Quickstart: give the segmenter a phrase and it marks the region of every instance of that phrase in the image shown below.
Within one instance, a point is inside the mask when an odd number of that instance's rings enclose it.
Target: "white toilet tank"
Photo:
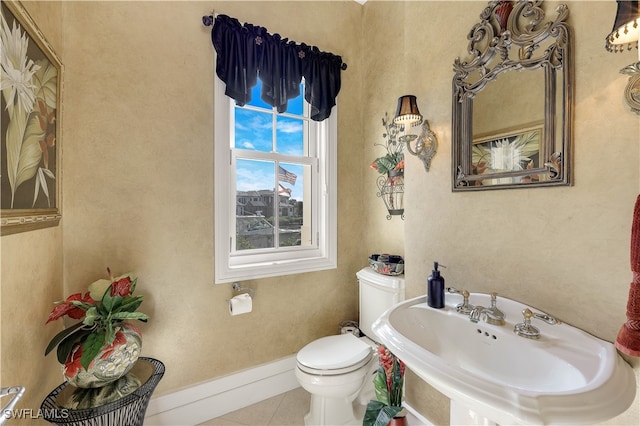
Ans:
[[[356,273],[359,283],[359,328],[367,337],[377,341],[377,337],[373,332],[371,328],[373,322],[377,319],[387,310],[394,305],[404,300],[405,296],[405,284],[403,275],[397,276],[391,276],[379,274],[370,268],[364,268]]]

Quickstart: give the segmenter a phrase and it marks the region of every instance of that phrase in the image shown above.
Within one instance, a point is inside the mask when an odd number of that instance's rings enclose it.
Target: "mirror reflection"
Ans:
[[[571,72],[570,30],[565,21],[568,15],[567,5],[559,5],[555,10],[557,17],[551,21],[546,21],[541,0],[535,1],[493,1],[482,11],[480,23],[476,24],[469,34],[468,52],[472,55],[464,61],[457,57],[454,64],[453,97],[453,191],[461,191],[570,184]]]

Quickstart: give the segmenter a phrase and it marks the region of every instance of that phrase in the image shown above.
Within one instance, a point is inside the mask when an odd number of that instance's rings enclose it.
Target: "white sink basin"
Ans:
[[[416,374],[452,400],[452,424],[464,422],[460,413],[465,412],[479,424],[593,424],[610,419],[625,411],[634,401],[636,386],[633,370],[618,354],[614,345],[567,324],[551,325],[534,318],[531,324],[540,329],[541,337],[536,340],[520,337],[513,332],[515,324],[523,321],[522,311],[528,306],[499,296],[497,307],[506,314],[506,324],[501,326],[481,322],[472,323],[468,316],[456,312],[456,306],[463,301],[461,295],[447,293],[445,309],[434,309],[427,305],[425,296],[408,300],[393,307],[374,323],[373,329],[381,341]],[[470,297],[470,304],[488,307],[490,303],[490,295],[473,293]]]

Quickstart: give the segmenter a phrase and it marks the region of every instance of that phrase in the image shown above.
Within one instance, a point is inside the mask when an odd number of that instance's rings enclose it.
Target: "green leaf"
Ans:
[[[119,312],[111,315],[111,318],[115,320],[137,319],[138,320],[145,321],[149,318],[146,314],[139,312]]]
[[[57,107],[56,101],[57,97],[57,70],[54,65],[47,60],[43,59],[39,59],[35,63],[41,67],[37,70],[35,76],[37,77],[32,79],[35,86],[35,90],[38,99],[44,101],[49,108],[56,109]]]
[[[93,305],[95,304],[83,302],[78,300],[71,300],[70,303],[75,306],[81,308],[86,311],[87,310],[96,305]]]
[[[116,309],[122,304],[123,298],[120,296],[110,296],[110,287],[105,293],[103,297],[101,302],[103,306],[107,313],[112,311]]]
[[[122,311],[133,312],[141,305],[142,301],[142,296],[140,295],[138,296],[129,296],[125,297],[122,304],[119,308],[118,311]]]
[[[63,341],[58,344],[56,353],[57,359],[60,364],[64,364],[68,358],[72,350],[74,345],[78,340],[72,335],[73,338],[69,338]]]
[[[22,123],[22,118],[14,117],[8,122],[7,137],[7,153],[8,175],[11,184],[12,196],[20,185],[35,176],[42,156],[42,152],[40,148],[39,141],[44,138],[45,133],[40,127],[37,114],[29,114],[26,122]],[[19,129],[13,129],[14,120],[17,126],[24,126]],[[15,115],[22,115],[22,113]]]
[[[384,174],[394,169],[400,160],[396,154],[387,154],[386,156],[378,158],[375,161],[379,173]]]
[[[403,377],[401,374],[401,368],[399,360],[396,358],[394,358],[394,363],[392,373],[392,386],[390,398],[389,405],[393,406],[397,406],[401,405],[402,401],[403,381]]]
[[[74,333],[84,325],[82,322],[76,324],[63,330],[54,336],[50,342],[45,350],[45,356],[49,354],[54,347],[55,347],[66,338]]]
[[[98,312],[97,307],[93,306],[87,310],[84,318],[83,323],[88,326],[93,326],[95,322],[95,320],[101,318],[101,316]]]
[[[363,426],[373,426],[376,421],[378,414],[385,406],[385,404],[379,401],[371,400],[368,404],[366,408],[365,414],[363,420]]]
[[[385,406],[378,414],[377,418],[373,424],[373,426],[384,426],[388,425],[395,415],[399,413],[402,409],[402,407],[390,406]]]
[[[402,410],[403,407],[389,406],[379,401],[370,400],[367,406],[363,420],[363,426],[386,426],[391,420],[394,417]]]
[[[115,331],[113,327],[113,322],[111,321],[107,321],[106,326],[105,346],[106,345],[111,345],[115,339]]]
[[[68,336],[59,343],[57,349],[57,358],[59,363],[64,364],[68,358],[75,344],[79,342],[87,335],[93,330],[89,329],[85,329],[83,328],[72,334]]]
[[[130,274],[129,276],[131,280],[130,289],[130,294],[134,294],[133,293],[137,284],[137,277],[132,277]],[[142,297],[141,295],[140,297]]]
[[[82,346],[81,366],[87,370],[92,360],[96,357],[103,345],[105,341],[105,332],[95,332],[88,335],[85,341]]]
[[[387,386],[386,377],[383,369],[379,366],[378,372],[375,376],[373,381],[375,390],[376,399],[381,402],[385,405],[390,405],[389,396]]]

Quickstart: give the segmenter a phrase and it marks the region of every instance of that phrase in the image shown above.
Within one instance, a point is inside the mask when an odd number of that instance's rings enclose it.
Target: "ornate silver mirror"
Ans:
[[[543,186],[571,185],[570,159],[572,116],[573,69],[570,28],[566,22],[569,12],[566,5],[557,6],[555,20],[546,21],[541,0],[491,1],[480,15],[481,21],[473,27],[468,36],[470,57],[464,62],[457,57],[454,64],[452,133],[453,137],[453,191],[462,191]]]

